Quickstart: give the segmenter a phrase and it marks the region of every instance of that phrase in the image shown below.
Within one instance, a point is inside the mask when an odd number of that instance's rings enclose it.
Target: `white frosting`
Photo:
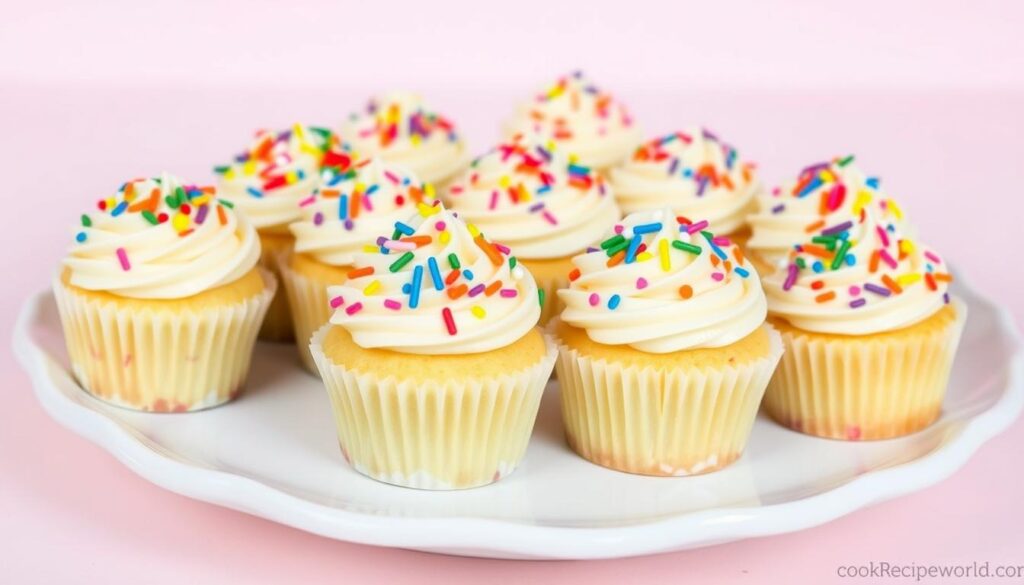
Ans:
[[[810,242],[797,246],[787,268],[765,277],[764,283],[771,313],[804,330],[823,333],[854,335],[865,335],[905,328],[928,318],[948,303],[948,286],[951,277],[940,257],[902,235],[891,211],[872,208],[862,213],[860,218],[828,226],[824,231],[835,238],[831,252],[827,241]]]
[[[438,203],[432,207],[422,203],[419,212],[405,222],[396,226],[397,241],[386,237],[381,240],[382,249],[397,246],[411,247],[400,238],[422,239],[413,250],[393,249],[389,253],[356,254],[355,270],[372,268],[372,274],[351,278],[342,285],[329,287],[328,294],[335,309],[330,322],[345,328],[359,347],[384,349],[413,354],[467,354],[491,351],[512,344],[536,326],[540,315],[537,287],[533,278],[521,265],[511,266],[512,259],[500,252],[498,246],[474,235],[468,226]],[[445,319],[447,311],[455,332],[450,331]],[[458,269],[453,267],[450,254],[457,258]]]
[[[613,99],[611,95],[600,91],[578,72],[560,79],[552,86],[542,91],[532,100],[520,106],[505,126],[506,137],[535,134],[546,140],[554,140],[562,150],[576,156],[581,164],[601,169],[614,165],[625,159],[641,141],[642,135],[625,106]]]
[[[238,209],[247,215],[257,229],[285,228],[289,223],[299,218],[297,203],[312,192],[319,183],[320,164],[332,138],[329,131],[296,124],[291,129],[280,132],[259,131],[247,150],[236,157],[233,163],[215,169],[220,176],[219,191],[223,197],[235,203]]]
[[[296,239],[294,251],[311,255],[324,264],[339,266],[350,265],[354,262],[354,256],[377,236],[390,231],[396,221],[404,219],[415,212],[415,205],[425,197],[432,201],[432,190],[424,185],[408,170],[376,157],[350,162],[342,166],[325,170],[322,186],[314,194],[298,203],[296,207],[301,212],[301,219],[291,224],[290,229]]]
[[[378,156],[407,167],[423,180],[430,183],[443,183],[462,170],[469,161],[470,156],[467,148],[451,121],[427,109],[420,96],[411,93],[395,92],[371,100],[364,112],[351,115],[341,126],[339,133],[345,144],[361,157]]]
[[[752,209],[754,196],[760,189],[752,164],[739,160],[736,150],[705,130],[692,128],[655,139],[638,148],[631,158],[610,173],[616,197],[624,213],[669,207],[678,215],[709,220],[711,231],[717,233],[733,233],[744,226],[746,216]]]
[[[254,267],[260,255],[259,241],[254,228],[244,216],[218,202],[213,189],[185,186],[176,178],[166,174],[157,179],[142,179],[128,182],[113,196],[102,201],[103,211],[82,216],[84,225],[63,264],[70,270],[70,284],[83,289],[108,292],[125,297],[152,299],[185,298],[239,279]],[[169,205],[168,198],[186,205]]]
[[[631,262],[628,248],[624,261],[615,263],[615,247],[593,251],[576,257],[572,260],[580,275],[571,281],[569,288],[557,291],[566,308],[560,316],[563,321],[586,332],[593,341],[608,345],[627,345],[647,353],[666,353],[684,350],[727,346],[747,336],[765,322],[766,300],[756,272],[735,246],[712,244],[696,223],[691,227],[680,224],[670,209],[633,213],[622,220],[621,239],[611,232],[603,247],[621,241],[646,245],[646,251],[635,255]],[[691,251],[679,249],[675,245],[689,246]],[[634,233],[637,227],[645,233]]]
[[[543,259],[568,257],[583,251],[587,245],[596,243],[621,217],[610,190],[603,177],[587,168],[570,164],[566,158],[552,148],[530,140],[520,140],[503,143],[475,160],[469,170],[448,189],[448,203],[464,220],[477,226],[490,237],[509,246],[515,255],[528,259]]]

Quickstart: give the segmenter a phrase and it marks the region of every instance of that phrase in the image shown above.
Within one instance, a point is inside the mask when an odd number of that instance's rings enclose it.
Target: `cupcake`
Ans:
[[[469,170],[448,188],[447,201],[460,217],[507,246],[536,279],[542,298],[541,325],[559,310],[555,291],[568,283],[566,276],[572,269],[571,258],[597,242],[610,230],[621,215],[603,177],[584,166],[570,163],[567,158],[555,150],[553,143],[546,144],[515,137],[474,160]]]
[[[303,364],[311,373],[318,374],[309,349],[309,341],[313,333],[328,321],[332,310],[326,291],[328,286],[342,284],[350,276],[357,276],[362,273],[354,268],[354,256],[369,245],[372,251],[377,234],[389,232],[398,220],[407,218],[425,198],[433,200],[433,188],[423,184],[408,170],[377,158],[355,159],[353,154],[339,153],[335,165],[324,169],[321,187],[295,205],[300,219],[292,223],[290,229],[295,239],[294,253],[281,259],[281,271],[288,300],[291,307],[299,354]],[[385,242],[389,249],[398,250],[415,248],[415,243],[396,233],[396,242]]]
[[[505,126],[505,136],[537,134],[544,140],[553,140],[560,150],[575,155],[574,161],[603,173],[615,165],[625,160],[641,142],[641,133],[625,106],[610,95],[597,89],[580,71],[559,79],[553,86],[542,91],[530,101],[520,106]]]
[[[725,467],[741,455],[751,431],[763,393],[783,350],[778,333],[766,324],[766,300],[757,274],[738,247],[700,228],[701,223],[674,216],[670,209],[632,213],[594,250],[573,258],[576,269],[568,288],[558,291],[566,309],[548,325],[558,344],[557,369],[566,437],[571,448],[587,460],[617,470],[645,475],[676,476],[700,474]]]
[[[771,322],[780,332],[787,351],[769,387],[764,402],[765,411],[781,424],[807,434],[845,440],[883,439],[909,434],[930,425],[939,416],[953,360],[966,316],[966,305],[950,296],[948,290],[952,277],[940,255],[902,235],[894,208],[864,210],[858,219],[827,225],[790,253],[787,268],[764,278]]]
[[[747,239],[746,217],[753,209],[755,196],[761,189],[753,164],[739,159],[736,149],[706,130],[693,128],[654,139],[636,149],[631,158],[611,171],[611,181],[617,201],[624,213],[670,208],[675,215],[691,218],[701,218],[709,222],[708,229],[715,233],[729,236],[739,244]]]
[[[555,360],[554,344],[536,326],[540,313],[535,280],[502,245],[491,242],[437,203],[421,203],[415,216],[396,224],[374,254],[356,254],[356,267],[344,284],[327,290],[334,310],[329,323],[315,333],[310,347],[331,399],[343,456],[361,473],[386,483],[426,489],[457,489],[489,484],[512,472],[524,454],[542,394]]]
[[[745,248],[762,275],[787,266],[789,255],[796,245],[803,243],[821,229],[858,219],[865,210],[874,209],[884,214],[904,231],[910,233],[899,205],[880,189],[879,179],[867,176],[853,164],[853,155],[811,165],[802,170],[797,179],[757,197],[757,211],[747,218],[753,232]]]
[[[425,182],[433,184],[439,189],[464,170],[470,159],[468,149],[451,121],[439,114],[427,109],[419,95],[400,92],[395,92],[371,100],[363,112],[353,114],[342,125],[339,132],[348,147],[364,156],[378,156],[408,168]]]
[[[229,201],[218,199],[214,188],[189,186],[166,174],[158,178],[133,180],[123,184],[115,194],[98,202],[98,211],[81,216],[81,227],[53,285],[73,371],[81,386],[95,397],[122,407],[155,412],[184,412],[216,406],[235,397],[245,381],[257,333],[277,287],[273,274],[257,267],[261,249],[257,233],[243,214],[235,213]]]
[[[323,129],[295,124],[291,129],[279,132],[259,131],[247,150],[236,156],[232,164],[215,167],[215,171],[219,177],[219,192],[223,198],[230,201],[247,216],[258,232],[262,250],[261,265],[280,276],[276,260],[277,256],[289,252],[294,242],[287,225],[299,218],[298,202],[307,197],[318,186],[320,166],[332,139],[331,133]],[[289,341],[294,338],[289,307],[283,291],[274,298],[260,332],[260,338],[272,341]]]

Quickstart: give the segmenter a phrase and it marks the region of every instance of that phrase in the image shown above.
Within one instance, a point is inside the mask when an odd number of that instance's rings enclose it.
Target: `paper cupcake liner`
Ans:
[[[122,307],[115,301],[96,299],[65,286],[58,275],[53,285],[73,372],[80,385],[93,396],[116,405],[137,410],[159,412],[185,412],[213,407],[233,399],[241,390],[248,372],[252,352],[260,325],[277,287],[276,279],[268,271],[260,270],[266,285],[261,293],[234,304],[191,311]]]
[[[292,321],[292,313],[289,307],[288,300],[282,289],[278,294],[275,294],[269,307],[259,332],[259,339],[274,342],[289,342],[296,339]],[[280,280],[281,274],[278,258],[290,254],[294,244],[290,242],[286,245],[281,243],[280,240],[261,236],[261,252],[260,265],[271,272]]]
[[[358,472],[383,482],[413,488],[439,490],[470,488],[489,484],[512,472],[523,457],[533,428],[542,395],[556,356],[554,343],[545,335],[548,352],[543,359],[524,370],[471,381],[422,381],[411,379],[380,378],[373,375],[350,370],[333,362],[325,355],[321,344],[331,325],[325,325],[316,332],[311,341],[311,351],[325,383],[331,402],[343,456]]]
[[[314,375],[319,376],[319,371],[310,351],[309,343],[314,333],[329,320],[331,313],[326,286],[323,282],[309,278],[291,269],[287,259],[283,255],[279,259],[280,270],[283,284],[291,311],[298,354],[304,367]]]
[[[799,432],[822,437],[847,440],[870,440],[891,438],[909,434],[927,427],[939,417],[953,361],[966,318],[966,306],[954,299],[956,320],[944,329],[896,338],[870,339],[820,339],[795,331],[782,331],[786,352],[767,390],[763,405],[766,413],[781,424]]]
[[[770,352],[766,357],[741,365],[712,370],[692,368],[663,369],[623,365],[589,357],[557,340],[559,353],[556,369],[561,387],[561,403],[567,441],[572,449],[589,461],[618,471],[655,476],[681,476],[701,474],[723,468],[739,458],[748,440],[763,394],[783,351],[780,336],[766,324],[770,337]]]

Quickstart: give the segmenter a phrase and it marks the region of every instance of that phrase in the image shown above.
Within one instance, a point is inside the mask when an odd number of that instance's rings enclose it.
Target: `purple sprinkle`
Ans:
[[[529,207],[528,209],[531,213],[535,213],[539,211],[544,208],[544,202],[539,202]]]
[[[883,287],[870,283],[866,283],[863,287],[865,291],[866,290],[875,294],[885,297],[891,296],[891,291],[887,288]]]
[[[198,210],[195,219],[195,223],[201,225],[205,220],[209,211],[209,205],[201,205]]]
[[[469,297],[474,297],[478,295],[483,292],[486,288],[484,284],[480,284],[470,289],[469,294],[468,292]]]
[[[679,159],[677,158],[673,158],[668,170],[668,174],[671,175],[675,174],[679,164]]]
[[[826,229],[821,232],[821,234],[827,236],[836,235],[846,231],[850,229],[853,225],[852,221],[846,221],[833,227],[831,227]]]
[[[820,170],[830,167],[830,162],[820,162],[806,167],[801,171],[800,176],[810,173],[815,173]]]
[[[322,212],[317,211],[314,216],[313,221],[314,225],[318,226],[322,224],[324,219]]]
[[[376,239],[376,243],[378,247],[380,247],[384,245],[384,243],[388,241],[388,238],[384,237],[385,236],[381,236]]]
[[[344,222],[344,226],[347,231],[351,231],[354,227],[354,222],[350,219],[346,219]]]
[[[945,294],[944,292],[943,299],[945,304],[949,304],[950,302],[950,297],[948,292],[946,292]]]
[[[787,277],[783,284],[783,290],[787,291],[791,289],[794,285],[797,279],[798,273],[798,267],[794,264],[790,264],[788,268],[788,272]]]
[[[779,204],[774,207],[771,210],[773,214],[777,214],[782,212],[785,208],[785,204]]]
[[[858,308],[865,305],[867,301],[863,298],[860,298],[850,301],[849,306],[852,308]]]

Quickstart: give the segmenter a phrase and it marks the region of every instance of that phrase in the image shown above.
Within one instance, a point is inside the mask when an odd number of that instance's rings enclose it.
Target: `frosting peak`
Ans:
[[[486,352],[506,346],[518,340],[537,324],[540,314],[537,288],[532,276],[509,253],[507,247],[488,241],[475,227],[465,224],[439,202],[430,205],[420,202],[417,213],[404,222],[395,222],[393,232],[377,239],[367,252],[356,255],[354,267],[344,285],[328,287],[328,294],[333,312],[330,322],[345,328],[359,346],[416,354],[458,354]]]
[[[760,187],[755,175],[755,164],[739,160],[737,150],[705,129],[691,128],[651,140],[637,148],[631,158],[622,165],[612,170],[611,176],[617,199],[625,213],[668,207],[680,215],[708,219],[712,230],[718,233],[732,233],[741,228],[751,208],[754,196]]]
[[[536,134],[547,140],[554,140],[565,151],[577,156],[582,164],[603,169],[622,160],[641,141],[641,134],[627,108],[610,94],[600,90],[579,71],[559,79],[550,87],[542,91],[531,101],[520,106],[506,127],[506,134],[510,136],[517,134]]]
[[[706,230],[707,221],[694,222],[674,216],[669,209],[633,213],[624,219],[596,249],[573,258],[576,269],[569,275],[570,285],[557,293],[567,306],[560,318],[572,326],[584,329],[591,340],[608,345],[627,345],[650,354],[702,348],[724,347],[745,337],[763,324],[766,314],[766,300],[755,270],[744,257],[741,250],[725,237],[715,236]]]
[[[517,256],[528,259],[543,259],[567,257],[578,253],[601,238],[619,218],[619,212],[607,184],[601,175],[582,165],[570,163],[553,145],[517,137],[499,145],[473,161],[469,170],[452,184],[448,191],[448,202],[464,220],[477,226],[486,233],[509,246]]]
[[[255,230],[243,214],[234,213],[231,203],[217,198],[215,188],[187,185],[165,173],[159,178],[135,179],[125,183],[114,195],[98,202],[98,213],[82,215],[82,227],[63,265],[70,271],[70,284],[87,290],[104,291],[126,297],[149,299],[185,298],[239,279],[252,269],[258,260],[260,249]]]

